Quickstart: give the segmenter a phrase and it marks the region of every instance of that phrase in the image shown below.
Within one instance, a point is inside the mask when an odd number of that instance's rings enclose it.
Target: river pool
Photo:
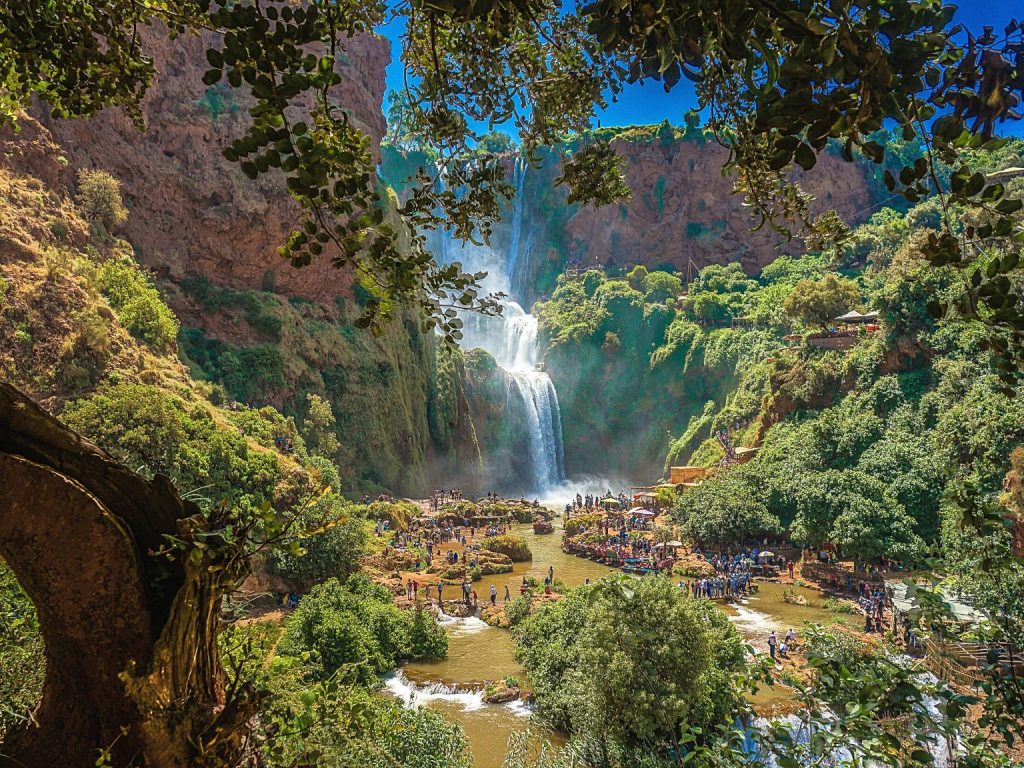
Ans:
[[[489,626],[476,617],[446,620],[450,643],[448,657],[440,661],[408,664],[386,680],[386,690],[408,704],[429,706],[463,726],[473,754],[475,768],[502,768],[509,736],[528,727],[531,710],[519,702],[505,705],[484,705],[480,689],[486,683],[510,676],[525,680],[524,671],[514,659],[514,644],[508,631]],[[759,583],[759,591],[736,604],[721,605],[738,630],[759,653],[767,650],[767,635],[773,630],[781,634],[791,627],[799,632],[805,622],[858,624],[860,617],[833,614],[821,606],[821,593],[804,587],[772,583]],[[554,533],[537,536],[529,525],[515,525],[510,532],[525,537],[533,554],[532,562],[515,564],[512,573],[485,577],[474,585],[483,600],[489,593],[490,584],[496,585],[501,600],[506,584],[513,596],[517,596],[523,576],[532,576],[542,581],[552,566],[555,577],[571,587],[612,574],[613,568],[564,553],[561,548],[562,530],[560,521],[556,521]],[[783,705],[790,698],[788,688],[763,688],[753,700],[761,710]],[[783,597],[787,590],[806,599],[807,605],[788,602]],[[549,734],[553,741],[561,741],[560,734]]]

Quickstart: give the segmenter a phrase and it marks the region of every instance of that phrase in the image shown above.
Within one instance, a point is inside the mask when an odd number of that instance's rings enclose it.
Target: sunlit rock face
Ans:
[[[616,268],[636,265],[675,270],[685,275],[713,263],[740,262],[751,275],[783,253],[800,253],[803,246],[766,226],[755,231],[758,221],[740,195],[733,192],[736,177],[721,174],[729,153],[712,140],[688,138],[661,139],[656,126],[624,130],[610,145],[624,160],[626,179],[633,196],[625,203],[598,207],[565,204],[567,190],[556,183],[562,172],[554,152],[542,152],[539,165],[526,164],[522,158],[510,156],[505,161],[516,195],[492,233],[491,248],[509,256],[503,262],[510,291],[527,310],[536,298],[552,292],[557,277],[567,266]],[[810,209],[815,215],[833,207],[849,225],[861,223],[880,207],[879,189],[869,181],[867,163],[847,163],[828,151],[821,155],[815,168],[800,177],[803,188],[814,197]],[[381,169],[384,180],[402,192],[417,159],[385,147]]]
[[[223,149],[245,129],[247,103],[226,85],[208,88],[200,81],[207,66],[205,52],[213,37],[185,35],[170,41],[161,29],[142,28],[146,52],[154,58],[156,78],[141,108],[148,128],[139,132],[120,110],[107,110],[90,120],[44,121],[69,162],[69,171],[81,167],[103,168],[121,180],[130,215],[122,234],[132,242],[144,263],[175,282],[192,273],[234,288],[272,288],[281,293],[327,302],[347,291],[350,277],[330,267],[326,260],[298,271],[277,257],[276,248],[283,243],[296,220],[298,208],[285,189],[281,175],[271,172],[254,183],[221,156]],[[334,97],[372,138],[372,150],[376,153],[386,128],[381,108],[384,91],[384,71],[390,56],[386,40],[362,35],[348,41]]]
[[[768,227],[753,231],[757,223],[741,195],[733,193],[735,177],[722,175],[722,165],[727,159],[727,151],[715,142],[680,140],[665,144],[657,139],[649,143],[614,140],[611,146],[626,160],[626,178],[634,196],[625,205],[578,209],[565,225],[568,249],[579,253],[583,264],[669,266],[685,274],[692,260],[695,270],[712,263],[740,262],[750,274],[776,259],[785,238]],[[849,223],[859,223],[870,215],[873,202],[863,165],[849,164],[826,152],[820,156],[817,166],[803,177],[802,186],[815,197],[811,210],[818,213],[834,207]]]

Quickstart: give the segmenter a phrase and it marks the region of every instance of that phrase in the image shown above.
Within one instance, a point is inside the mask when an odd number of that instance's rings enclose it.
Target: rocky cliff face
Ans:
[[[633,194],[631,201],[621,206],[578,208],[566,223],[566,240],[570,253],[578,254],[583,264],[669,266],[684,274],[691,260],[697,268],[714,263],[741,262],[748,273],[754,273],[778,256],[785,239],[767,227],[754,233],[755,222],[739,194],[733,194],[734,178],[721,173],[728,152],[715,142],[684,140],[663,143],[658,139],[648,142],[614,140],[613,147],[626,161],[627,181]],[[849,164],[834,156],[824,153],[816,167],[801,180],[805,188],[815,199],[811,209],[817,214],[832,207],[851,224],[861,221],[872,202],[862,166]]]
[[[452,435],[442,434],[433,417],[437,373],[435,343],[410,318],[396,317],[379,338],[352,327],[361,309],[350,275],[323,262],[298,270],[281,261],[275,252],[295,223],[298,210],[280,179],[269,174],[254,183],[221,157],[223,148],[242,132],[246,107],[228,87],[208,88],[201,83],[209,37],[186,37],[170,42],[156,30],[146,30],[147,51],[154,57],[158,75],[142,106],[148,130],[139,132],[121,112],[109,110],[89,120],[65,121],[25,117],[19,134],[0,133],[0,163],[40,179],[58,197],[72,193],[77,168],[103,168],[120,180],[130,216],[119,234],[130,241],[138,259],[152,270],[182,325],[178,349],[196,372],[222,387],[214,395],[255,405],[272,404],[301,421],[307,408],[306,393],[315,392],[327,398],[333,406],[342,447],[337,458],[348,490],[422,493],[441,480],[433,475],[440,456],[463,455],[462,437],[472,429],[468,412],[452,423]],[[354,120],[370,134],[374,153],[386,128],[381,108],[389,49],[385,40],[366,36],[349,41],[337,95]],[[46,220],[37,223],[45,236]]]
[[[566,206],[566,191],[555,183],[561,172],[553,153],[543,158],[539,168],[509,158],[508,167],[523,204],[508,206],[503,220],[493,229],[492,246],[499,252],[517,249],[511,260],[517,265],[511,292],[524,306],[553,290],[557,276],[571,263],[586,268],[595,266],[613,269],[641,264],[650,268],[668,268],[684,274],[710,264],[739,261],[751,275],[785,252],[798,252],[801,246],[767,227],[754,232],[757,222],[739,194],[733,194],[735,177],[722,175],[728,152],[715,142],[701,138],[662,138],[656,126],[623,129],[611,145],[625,161],[626,179],[633,197],[624,204],[599,207]],[[833,207],[850,225],[863,222],[878,204],[863,163],[846,163],[832,154],[824,153],[815,168],[800,180],[805,190],[813,195],[812,211],[816,214]],[[383,173],[387,182],[399,188],[414,168],[414,160],[385,147]]]
[[[184,36],[170,42],[160,30],[144,30],[146,51],[154,57],[157,77],[142,106],[148,130],[139,132],[120,111],[108,110],[90,120],[44,122],[70,162],[70,169],[96,166],[120,178],[131,215],[122,234],[134,244],[142,261],[159,275],[177,281],[192,273],[233,288],[272,288],[286,294],[325,302],[345,292],[350,279],[325,262],[297,271],[279,258],[274,249],[284,241],[296,220],[297,207],[285,190],[282,179],[270,173],[254,183],[221,156],[224,148],[242,132],[246,106],[228,86],[207,87],[201,83],[210,37]],[[338,67],[344,81],[336,88],[339,101],[372,138],[375,153],[386,127],[381,108],[384,91],[384,70],[390,55],[386,40],[365,35],[348,41],[346,62]]]

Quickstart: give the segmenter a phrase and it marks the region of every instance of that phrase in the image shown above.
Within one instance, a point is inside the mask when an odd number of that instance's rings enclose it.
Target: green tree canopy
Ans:
[[[691,600],[669,580],[650,577],[637,580],[610,578],[586,588],[572,590],[558,602],[544,605],[514,628],[518,655],[535,687],[538,706],[548,721],[584,736],[631,745],[668,745],[687,725],[714,729],[725,724],[739,699],[720,673],[743,668],[743,644],[725,617],[703,601]]]
[[[359,681],[370,682],[379,674],[393,669],[398,662],[415,658],[440,658],[447,652],[447,637],[430,614],[421,615],[396,608],[392,594],[385,588],[371,583],[364,574],[356,574],[343,581],[330,579],[316,586],[301,601],[299,607],[289,619],[282,650],[296,656],[311,650],[319,662],[322,676],[326,678],[343,668],[351,671]]]
[[[693,541],[705,545],[730,544],[758,539],[768,534],[778,534],[782,530],[779,520],[771,514],[761,497],[755,491],[750,472],[744,466],[717,476],[714,481],[684,490],[679,496],[673,509],[673,515],[686,536]]]
[[[855,283],[849,279],[830,273],[817,280],[802,280],[798,282],[783,304],[783,309],[789,317],[807,326],[825,326],[838,316],[854,308],[860,301],[860,293]]]
[[[123,205],[119,181],[108,173],[100,170],[80,169],[77,175],[77,202],[84,218],[101,225],[109,232],[127,219],[128,211]]]
[[[332,459],[336,457],[341,446],[336,433],[336,422],[330,401],[323,399],[318,394],[309,393],[306,398],[308,406],[307,413],[302,425],[303,436],[309,450],[325,458]]]

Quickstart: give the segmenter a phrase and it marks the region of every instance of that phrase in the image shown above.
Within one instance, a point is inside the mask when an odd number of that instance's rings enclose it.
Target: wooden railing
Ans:
[[[987,656],[990,649],[988,645],[949,642],[934,638],[927,638],[922,643],[924,651],[923,663],[937,677],[965,687],[977,687],[989,676],[986,670],[988,663]],[[1024,676],[1024,659],[1015,658],[1013,668],[1014,673],[1019,676]],[[1004,672],[1009,673],[1008,664]]]

